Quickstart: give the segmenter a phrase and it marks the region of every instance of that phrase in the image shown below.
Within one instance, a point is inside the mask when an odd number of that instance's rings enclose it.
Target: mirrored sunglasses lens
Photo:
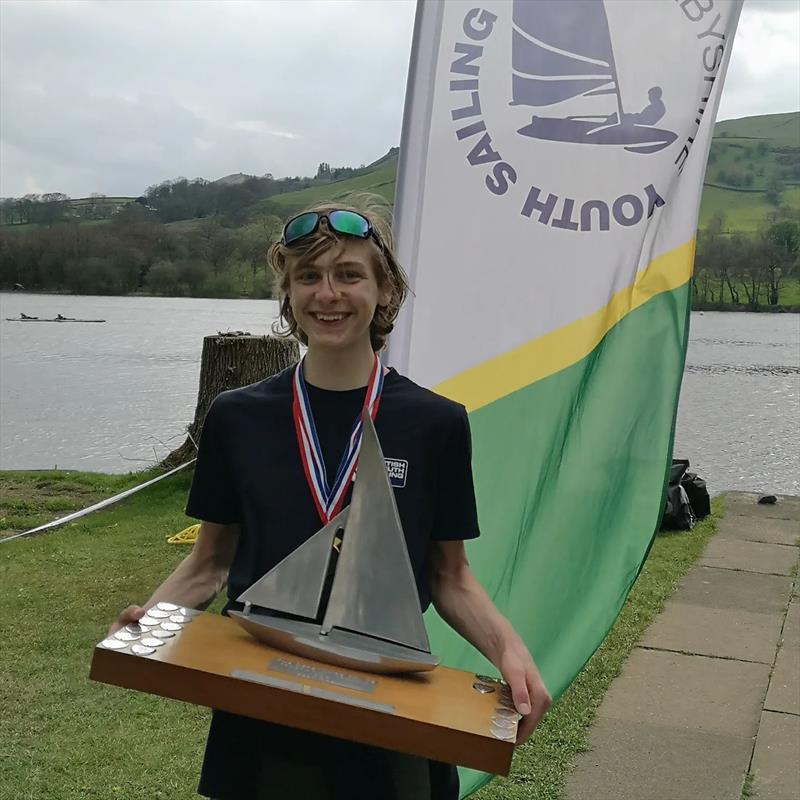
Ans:
[[[336,231],[344,234],[366,238],[369,234],[369,224],[367,220],[359,214],[352,212],[343,210],[331,212],[328,217],[331,227]]]
[[[300,215],[289,221],[286,226],[284,232],[284,242],[288,244],[297,239],[307,235],[313,231],[319,218],[318,214],[311,212]]]

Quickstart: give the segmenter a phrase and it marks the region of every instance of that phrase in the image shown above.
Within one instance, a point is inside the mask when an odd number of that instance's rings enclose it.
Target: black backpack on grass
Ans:
[[[694,473],[688,471],[689,461],[684,459],[673,459],[668,485],[664,512],[661,524],[661,530],[688,530],[692,529],[696,521],[710,515],[710,500],[705,481]]]

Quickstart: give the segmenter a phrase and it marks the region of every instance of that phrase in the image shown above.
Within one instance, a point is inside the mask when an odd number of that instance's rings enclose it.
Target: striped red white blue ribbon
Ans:
[[[293,380],[293,403],[292,410],[301,462],[314,504],[323,523],[327,524],[340,511],[357,463],[361,444],[364,410],[368,411],[372,420],[376,417],[383,385],[384,369],[376,353],[368,384],[362,409],[355,422],[344,453],[341,459],[333,484],[329,485],[325,465],[314,422],[313,415],[304,378],[302,360],[295,369]]]

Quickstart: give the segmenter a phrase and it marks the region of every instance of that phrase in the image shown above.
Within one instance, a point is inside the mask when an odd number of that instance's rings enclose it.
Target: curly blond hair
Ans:
[[[375,258],[373,264],[378,285],[382,289],[388,289],[389,302],[377,307],[370,326],[370,340],[373,351],[378,352],[384,347],[409,288],[407,275],[394,256],[390,214],[384,199],[377,196],[363,194],[347,197],[352,205],[327,202],[315,205],[299,213],[314,212],[323,214],[338,210],[347,210],[357,212],[368,219],[379,239],[371,238]],[[287,247],[280,239],[271,245],[267,254],[267,261],[276,276],[279,291],[280,317],[273,327],[273,331],[277,336],[295,337],[304,344],[308,343],[306,334],[298,325],[291,308],[289,289],[289,262],[302,266],[329,249],[347,240],[347,236],[339,235],[328,226],[321,224],[314,233]]]

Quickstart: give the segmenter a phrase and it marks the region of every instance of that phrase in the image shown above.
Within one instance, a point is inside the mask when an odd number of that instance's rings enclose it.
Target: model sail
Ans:
[[[513,9],[512,54],[512,103],[540,107],[583,96],[608,95],[609,105],[608,114],[618,111],[619,93],[616,70],[605,8],[603,2],[580,0],[540,0],[535,3],[515,1]]]
[[[333,543],[336,533],[345,526],[349,509],[345,508],[327,524],[238,597],[237,601],[255,606],[310,619],[316,618],[323,598],[322,594],[329,563],[333,550]]]
[[[372,419],[365,412],[357,473],[350,505],[237,598],[246,605],[244,611],[230,610],[230,615],[252,635],[278,649],[346,667],[388,673],[428,671],[436,667],[440,660],[431,654],[418,596],[418,591],[392,489]],[[337,552],[336,538],[341,542]]]
[[[416,584],[391,486],[386,472],[384,460],[375,430],[369,415],[365,414],[357,478],[354,488],[341,554],[338,561],[328,606],[321,632],[326,633],[335,627],[387,640],[426,652],[431,649],[423,622]]]

